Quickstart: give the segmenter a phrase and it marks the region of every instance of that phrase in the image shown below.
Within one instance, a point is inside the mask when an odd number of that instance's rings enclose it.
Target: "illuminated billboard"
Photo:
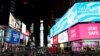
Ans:
[[[26,26],[22,21],[22,33],[26,34]]]
[[[89,39],[87,40],[92,39],[99,39],[100,37],[100,23],[89,23],[87,24],[79,24],[73,27],[68,29],[68,34],[69,38],[68,36],[69,39],[67,40],[71,41],[82,40]],[[83,31],[83,29],[84,29],[84,30]]]
[[[58,43],[61,43],[68,42],[68,33],[69,32],[65,31],[59,34],[58,35]]]
[[[50,37],[52,37],[67,29],[73,25],[79,22],[91,22],[100,21],[100,2],[79,2],[81,3],[76,3],[63,15],[60,19],[50,30]]]
[[[9,20],[9,26],[13,28],[18,30],[19,31],[20,31],[21,25],[21,21],[19,19],[15,19],[15,17],[11,14],[13,13],[10,13]]]
[[[14,44],[18,44],[20,41],[20,32],[17,32],[16,30],[9,28],[7,30],[6,28],[5,40],[7,42]]]
[[[16,28],[16,20],[12,14],[13,13],[10,13],[9,20],[9,26],[13,28]]]

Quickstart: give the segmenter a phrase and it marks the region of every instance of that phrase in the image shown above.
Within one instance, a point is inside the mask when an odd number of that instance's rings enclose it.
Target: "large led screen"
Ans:
[[[64,30],[67,29],[73,25],[79,22],[88,22],[92,21],[90,22],[100,21],[100,2],[79,2],[81,3],[76,3],[63,15],[60,19],[50,30],[50,37],[52,37],[58,34]]]
[[[68,33],[69,32],[65,31],[59,34],[58,35],[58,43],[61,43],[68,42]]]
[[[20,41],[20,32],[17,32],[16,30],[8,28],[7,30],[6,28],[5,40],[7,42],[14,44],[18,44]]]
[[[99,39],[100,37],[100,23],[88,23],[86,24],[79,24],[73,27],[68,29],[68,33],[69,37],[68,36],[69,41],[81,40],[90,39]]]

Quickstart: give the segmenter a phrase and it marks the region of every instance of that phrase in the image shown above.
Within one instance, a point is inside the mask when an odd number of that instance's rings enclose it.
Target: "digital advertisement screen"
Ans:
[[[6,32],[5,41],[13,44],[16,44],[20,42],[20,32],[17,32],[16,30],[8,28],[7,30],[6,28]]]
[[[76,3],[66,12],[65,13],[60,19],[59,17],[59,21],[50,29],[50,37],[52,37],[58,34],[64,30],[67,29],[73,25],[79,22],[91,22],[100,21],[100,2],[79,2],[81,3]]]
[[[3,31],[4,30],[0,29],[0,43],[2,41],[3,35]]]
[[[5,37],[5,41],[10,42],[11,35],[12,29],[8,28],[7,30],[6,28]]]
[[[82,43],[80,42],[73,42],[72,45],[72,47],[81,47],[82,45]]]
[[[22,25],[22,33],[26,34],[26,26],[23,22]]]
[[[67,30],[59,34],[58,35],[58,43],[61,43],[68,42],[68,34]]]
[[[73,42],[72,45],[72,51],[81,51],[82,43],[80,42]]]
[[[20,32],[18,32],[14,30],[12,32],[12,36],[10,40],[10,42],[14,44],[18,44],[20,41]]]
[[[82,39],[80,40],[91,39],[99,39],[100,37],[100,23],[89,23],[85,24],[78,24],[73,27],[68,29],[69,41],[79,40]],[[84,30],[83,31],[83,29],[84,29]]]
[[[57,35],[53,37],[53,44],[58,44],[58,35]]]
[[[4,38],[3,33],[4,35],[3,31],[5,30],[1,29],[0,30],[0,47],[2,47],[3,41],[2,39]]]
[[[96,50],[94,49],[99,47],[99,41],[82,41],[80,42],[72,42],[72,51],[89,51],[94,50]],[[88,50],[88,49],[89,49],[90,50]]]
[[[88,47],[89,46],[94,47],[98,47],[99,45],[99,41],[87,41],[82,43],[82,47]]]

